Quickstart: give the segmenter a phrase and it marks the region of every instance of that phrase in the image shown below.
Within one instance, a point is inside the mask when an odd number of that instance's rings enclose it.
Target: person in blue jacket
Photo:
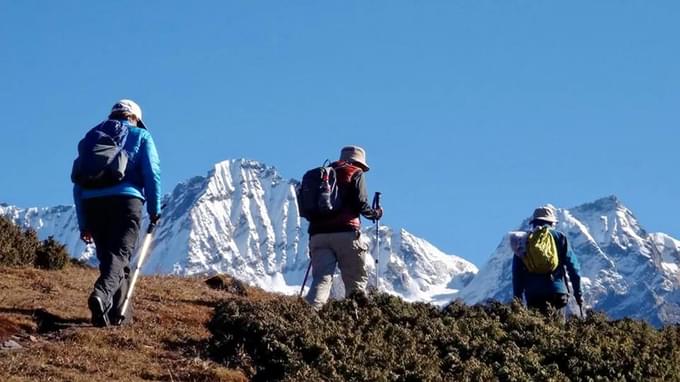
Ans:
[[[520,257],[516,254],[513,258],[512,268],[514,297],[521,301],[524,297],[529,308],[534,308],[546,313],[549,305],[558,310],[562,316],[566,318],[566,307],[569,297],[569,290],[565,273],[571,282],[576,301],[581,307],[582,301],[580,267],[577,259],[574,255],[569,246],[567,238],[563,233],[555,229],[550,230],[555,241],[559,262],[557,268],[552,273],[544,274],[533,273],[529,271]],[[534,229],[544,226],[554,227],[558,221],[553,206],[548,206],[536,208],[530,223]]]
[[[160,218],[161,200],[161,174],[159,157],[151,135],[142,121],[142,110],[136,103],[130,100],[121,100],[114,104],[108,119],[93,129],[117,126],[120,130],[128,132],[121,149],[127,153],[128,161],[122,181],[112,186],[101,188],[85,188],[77,184],[74,187],[74,199],[82,241],[89,244],[94,242],[99,265],[100,275],[88,300],[88,306],[92,314],[92,323],[96,326],[107,326],[113,324],[126,324],[132,322],[132,310],[129,306],[124,317],[120,314],[128,286],[130,269],[129,264],[138,242],[142,217],[142,209],[145,201],[150,220],[157,223]]]

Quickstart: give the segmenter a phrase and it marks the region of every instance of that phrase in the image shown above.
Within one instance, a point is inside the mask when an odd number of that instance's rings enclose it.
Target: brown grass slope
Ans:
[[[22,350],[0,350],[0,381],[247,381],[460,381],[680,381],[680,326],[668,326],[659,330],[636,320],[609,321],[603,314],[591,314],[587,320],[571,319],[565,324],[513,304],[489,303],[470,307],[456,302],[442,309],[426,304],[408,303],[389,295],[358,296],[329,303],[318,313],[300,299],[267,293],[222,276],[217,278],[141,277],[135,298],[135,323],[130,327],[98,329],[88,326],[89,313],[85,302],[98,271],[71,265],[60,271],[0,267],[0,345],[10,338],[20,343]]]
[[[204,354],[209,334],[205,326],[212,316],[216,302],[231,295],[226,291],[213,290],[206,285],[203,279],[171,277],[141,277],[135,298],[135,322],[132,326],[100,329],[88,326],[89,314],[86,299],[98,274],[97,270],[68,265],[63,271],[44,271],[31,268],[14,268],[0,267],[0,343],[12,338],[25,348],[17,351],[0,351],[0,381],[138,381],[142,380],[173,381],[245,381],[242,373],[228,369],[209,360]],[[51,315],[58,316],[73,327],[51,325]]]

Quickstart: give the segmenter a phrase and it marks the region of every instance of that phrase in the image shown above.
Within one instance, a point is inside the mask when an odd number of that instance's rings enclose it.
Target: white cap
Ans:
[[[138,120],[138,126],[142,128],[146,128],[142,120],[142,112],[141,108],[138,104],[131,100],[127,99],[123,99],[116,102],[111,109],[111,113],[118,112],[123,112],[131,114],[135,116]]]

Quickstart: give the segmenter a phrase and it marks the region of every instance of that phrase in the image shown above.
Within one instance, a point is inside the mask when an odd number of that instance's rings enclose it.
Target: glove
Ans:
[[[160,219],[161,217],[161,215],[159,214],[154,214],[150,216],[150,223],[154,225],[156,225]]]
[[[92,234],[88,231],[82,231],[80,235],[81,240],[86,244],[91,244],[93,243],[93,239]]]
[[[378,209],[374,209],[373,212],[374,215],[373,220],[379,220],[382,218],[383,214],[383,209],[381,208],[376,208]]]

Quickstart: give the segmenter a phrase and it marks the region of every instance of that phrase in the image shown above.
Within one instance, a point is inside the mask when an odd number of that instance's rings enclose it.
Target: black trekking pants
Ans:
[[[99,262],[100,275],[95,283],[92,295],[100,298],[104,303],[111,322],[115,322],[122,317],[120,315],[129,284],[130,261],[138,241],[142,211],[143,201],[135,197],[121,196],[110,196],[83,200],[83,207],[88,229],[92,236],[96,246],[96,255]],[[130,322],[132,315],[132,311],[130,303],[123,321]]]

